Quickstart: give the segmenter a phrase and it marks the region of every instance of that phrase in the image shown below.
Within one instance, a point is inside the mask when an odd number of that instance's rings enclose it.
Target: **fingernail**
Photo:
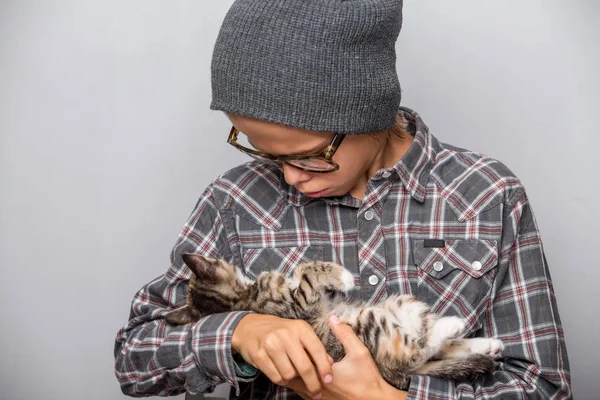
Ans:
[[[312,398],[315,399],[320,399],[322,398],[322,394],[320,393],[318,394],[313,396]]]
[[[333,378],[331,374],[329,374],[325,376],[323,380],[326,383],[331,383]]]
[[[331,315],[329,318],[329,319],[332,323],[336,325],[340,323],[340,320],[335,315]]]

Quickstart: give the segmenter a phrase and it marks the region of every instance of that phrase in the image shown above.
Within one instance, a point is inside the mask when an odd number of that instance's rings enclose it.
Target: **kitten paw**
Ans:
[[[341,274],[341,279],[343,287],[342,292],[347,292],[351,290],[355,287],[353,274],[344,268],[342,268],[343,270]]]
[[[354,288],[354,278],[351,272],[350,272],[340,265],[329,262],[310,262],[298,266],[294,273],[294,278],[291,282],[291,287],[295,288],[302,284],[303,279],[309,281],[310,290],[317,290],[327,289],[335,291],[347,292]]]
[[[502,341],[498,339],[488,338],[475,338],[469,340],[472,353],[486,355],[491,357],[496,358],[500,357],[501,353],[504,348],[504,345]]]
[[[453,317],[444,317],[440,318],[436,321],[431,329],[429,339],[427,345],[429,352],[433,355],[438,353],[442,347],[444,342],[457,336],[464,331],[466,325],[464,320],[460,318],[452,316]]]
[[[465,328],[466,324],[464,320],[458,317],[452,316],[448,317],[443,317],[437,320],[434,325],[432,334],[439,338],[441,340],[443,340],[455,338],[463,332]]]

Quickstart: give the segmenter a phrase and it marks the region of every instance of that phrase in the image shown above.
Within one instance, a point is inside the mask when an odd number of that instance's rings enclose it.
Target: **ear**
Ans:
[[[197,312],[196,314],[189,305],[185,305],[168,313],[165,318],[167,322],[173,325],[182,325],[197,321],[200,317]]]
[[[207,258],[201,255],[191,253],[187,253],[182,255],[183,260],[186,264],[198,278],[207,281],[215,281],[217,277],[216,273],[216,269],[219,264],[218,260],[210,258]]]

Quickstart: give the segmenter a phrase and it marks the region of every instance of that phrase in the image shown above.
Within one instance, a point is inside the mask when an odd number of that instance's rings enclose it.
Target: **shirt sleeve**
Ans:
[[[211,257],[228,259],[232,257],[223,223],[216,207],[209,187],[203,195],[185,225],[171,254],[171,266],[164,275],[150,282],[137,292],[132,302],[129,321],[117,334],[114,351],[115,361],[115,373],[124,394],[138,397],[155,395],[167,396],[188,392],[193,394],[212,392],[217,385],[227,381],[239,392],[238,382],[251,381],[255,376],[245,377],[237,375],[231,349],[231,336],[239,321],[248,312],[233,312],[210,315],[197,322],[180,326],[172,326],[164,320],[165,315],[185,302],[191,272],[185,265],[181,257],[183,253],[200,253]]]
[[[474,382],[450,381],[424,376],[413,376],[407,398],[412,400],[473,399],[556,399],[572,399],[569,365],[564,338],[552,284],[535,218],[525,193],[521,190],[518,199],[505,205],[505,212],[502,245],[497,275],[493,288],[491,304],[485,319],[483,336],[500,338],[505,345],[501,360],[503,364],[499,370]]]

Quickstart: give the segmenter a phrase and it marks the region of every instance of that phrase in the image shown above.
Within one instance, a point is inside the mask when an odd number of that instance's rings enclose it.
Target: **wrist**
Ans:
[[[393,400],[406,400],[408,394],[406,391],[400,390],[389,384],[383,379],[380,385],[381,391],[380,389],[381,396],[377,397],[379,398]]]
[[[240,339],[238,338],[243,337],[243,335],[240,331],[242,330],[243,324],[243,320],[247,318],[249,316],[247,315],[243,317],[242,317],[235,328],[234,329],[232,333],[231,340],[231,351],[233,355],[237,354],[239,353]]]
[[[232,333],[231,340],[231,350],[233,355],[240,353],[241,347],[242,338],[244,337],[245,326],[252,321],[256,314],[247,314],[241,318]]]

